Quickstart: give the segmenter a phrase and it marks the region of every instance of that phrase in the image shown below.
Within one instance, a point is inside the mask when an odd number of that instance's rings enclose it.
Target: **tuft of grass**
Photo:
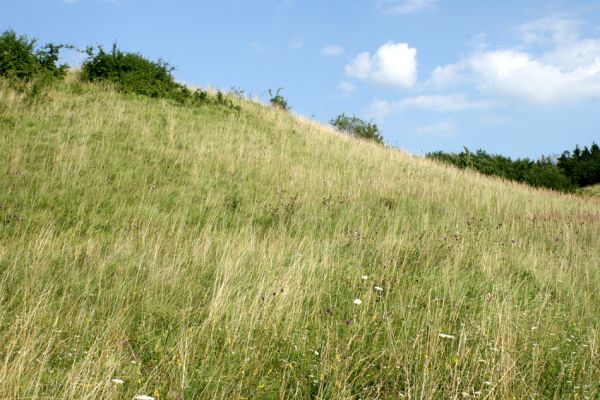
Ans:
[[[0,79],[0,283],[0,398],[118,399],[144,395],[162,399],[223,398],[332,398],[450,398],[595,398],[599,395],[600,291],[600,212],[594,200],[539,190],[463,171],[346,136],[278,109],[231,98],[242,110],[232,114],[213,104],[202,108],[178,107],[168,101],[117,92],[105,85],[84,83],[68,77],[34,103]]]

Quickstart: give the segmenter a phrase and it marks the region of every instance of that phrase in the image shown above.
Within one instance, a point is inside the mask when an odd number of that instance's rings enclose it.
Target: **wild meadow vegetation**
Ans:
[[[0,81],[0,255],[0,398],[131,399],[140,394],[158,399],[535,399],[596,399],[600,394],[600,202],[597,197],[562,194],[476,174],[338,133],[280,109],[222,95],[240,110],[212,102],[196,105],[119,90],[113,82],[84,80],[79,73],[69,73],[63,81],[51,80],[38,97],[3,77]]]

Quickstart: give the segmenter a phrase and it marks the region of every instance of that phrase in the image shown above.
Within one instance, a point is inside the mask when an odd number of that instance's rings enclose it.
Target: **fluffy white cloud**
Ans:
[[[465,111],[470,110],[476,110],[480,111],[489,109],[493,107],[494,103],[487,101],[473,101],[468,99],[466,95],[462,94],[455,94],[453,95],[425,95],[405,98],[399,101],[393,102],[382,100],[375,100],[371,106],[371,114],[380,120],[395,112],[410,110],[428,110],[436,112],[448,113]]]
[[[406,43],[397,43],[389,42],[380,47],[375,54],[371,55],[370,53],[366,52],[359,54],[350,64],[346,66],[346,72],[347,76],[380,84],[397,86],[402,87],[411,87],[415,85],[417,77],[417,63],[416,56],[417,50],[411,47]]]
[[[338,45],[332,44],[321,49],[321,55],[329,57],[334,57],[340,55],[344,53],[344,49],[340,46]]]
[[[479,82],[479,87],[484,90],[488,90],[538,103],[551,103],[589,99],[600,95],[600,58],[596,58],[593,62],[580,65],[572,69],[564,70],[557,66],[534,59],[528,54],[512,50],[501,50],[482,53],[471,58],[469,65]]]
[[[378,9],[383,12],[387,13],[400,14],[409,14],[417,12],[426,9],[435,7],[437,0],[379,0],[377,4]]]
[[[537,55],[523,48],[478,51],[457,63],[438,67],[434,70],[428,83],[438,87],[469,82],[474,82],[479,90],[491,93],[539,104],[547,104],[588,100],[600,96],[600,39],[579,39],[576,21],[553,18],[540,20],[523,25],[520,30],[524,44],[551,44],[551,48]]]

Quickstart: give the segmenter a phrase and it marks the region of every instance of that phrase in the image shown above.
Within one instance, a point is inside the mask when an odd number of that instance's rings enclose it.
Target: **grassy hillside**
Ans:
[[[130,399],[140,393],[160,399],[331,399],[438,398],[533,399],[598,398],[600,381],[600,201],[537,190],[461,171],[370,143],[353,140],[278,110],[242,101],[240,114],[214,106],[192,109],[138,96],[124,96],[104,87],[77,83],[72,77],[32,103],[0,80],[0,398]]]

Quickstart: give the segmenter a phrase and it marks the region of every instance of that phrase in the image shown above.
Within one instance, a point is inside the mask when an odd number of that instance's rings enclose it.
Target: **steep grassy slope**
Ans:
[[[281,399],[454,398],[519,399],[598,398],[600,367],[600,204],[597,200],[565,196],[486,178],[342,136],[279,111],[244,102],[240,114],[217,108],[188,109],[147,98],[120,95],[106,88],[71,81],[53,88],[46,97],[32,103],[0,83],[0,398],[130,399],[140,393],[163,399]]]

